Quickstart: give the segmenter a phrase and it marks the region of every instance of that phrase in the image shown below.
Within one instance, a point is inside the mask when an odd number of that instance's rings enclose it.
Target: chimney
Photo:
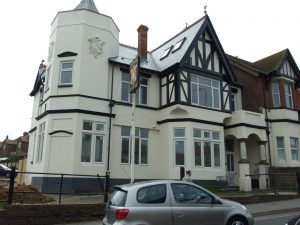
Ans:
[[[149,28],[148,27],[144,25],[140,25],[137,30],[138,32],[138,53],[142,58],[147,59],[147,33]]]

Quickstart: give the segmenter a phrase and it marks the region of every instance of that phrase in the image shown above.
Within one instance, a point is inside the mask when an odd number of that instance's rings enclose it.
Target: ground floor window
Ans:
[[[134,156],[135,160],[135,164],[139,164],[143,165],[144,164],[148,164],[148,129],[140,128],[136,128],[135,131],[135,151]],[[121,163],[126,163],[124,164],[130,163],[131,142],[131,128],[129,127],[122,127],[121,130],[121,143],[122,141],[121,148]]]
[[[299,160],[298,151],[299,153],[298,144],[298,138],[292,137],[290,137],[290,142],[291,152],[291,156],[292,160],[298,161]]]
[[[81,162],[92,163],[102,163],[103,161],[104,138],[104,124],[99,122],[91,121],[83,121],[82,134],[82,139],[81,158]]]
[[[220,132],[197,129],[193,129],[194,147],[194,160],[195,166],[204,167],[220,167],[221,163],[220,154]]]
[[[44,140],[45,134],[45,122],[44,122],[40,124],[38,128],[38,135],[37,152],[37,156],[36,160],[37,162],[41,162],[43,157]]]
[[[277,147],[278,156],[278,160],[285,160],[285,152],[284,141],[284,137],[280,136],[278,137],[276,137]]]
[[[185,164],[185,128],[174,128],[174,134],[173,132],[174,142],[174,151],[175,159],[174,159],[176,167],[177,166],[181,166]]]

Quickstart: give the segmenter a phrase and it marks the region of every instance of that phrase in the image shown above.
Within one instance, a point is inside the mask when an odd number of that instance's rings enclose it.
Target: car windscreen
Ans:
[[[11,169],[6,166],[2,164],[1,163],[0,167],[6,170],[10,170]]]
[[[127,192],[121,189],[118,189],[114,191],[110,199],[109,204],[113,206],[125,206],[127,194]]]

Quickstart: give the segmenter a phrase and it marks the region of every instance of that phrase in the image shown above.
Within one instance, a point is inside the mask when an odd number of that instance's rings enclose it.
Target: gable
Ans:
[[[229,64],[228,60],[209,19],[207,16],[207,19],[203,25],[199,30],[182,60],[182,63],[191,67],[194,69],[200,70],[203,72],[214,74],[214,75],[225,76],[228,81],[235,82],[236,80],[235,76],[232,69]]]

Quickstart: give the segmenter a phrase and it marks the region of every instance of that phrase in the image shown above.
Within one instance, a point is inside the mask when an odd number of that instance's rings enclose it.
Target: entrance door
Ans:
[[[234,152],[226,152],[226,159],[227,169],[226,174],[227,172],[227,177],[228,185],[231,186],[237,186],[237,176],[235,171],[234,160]]]

